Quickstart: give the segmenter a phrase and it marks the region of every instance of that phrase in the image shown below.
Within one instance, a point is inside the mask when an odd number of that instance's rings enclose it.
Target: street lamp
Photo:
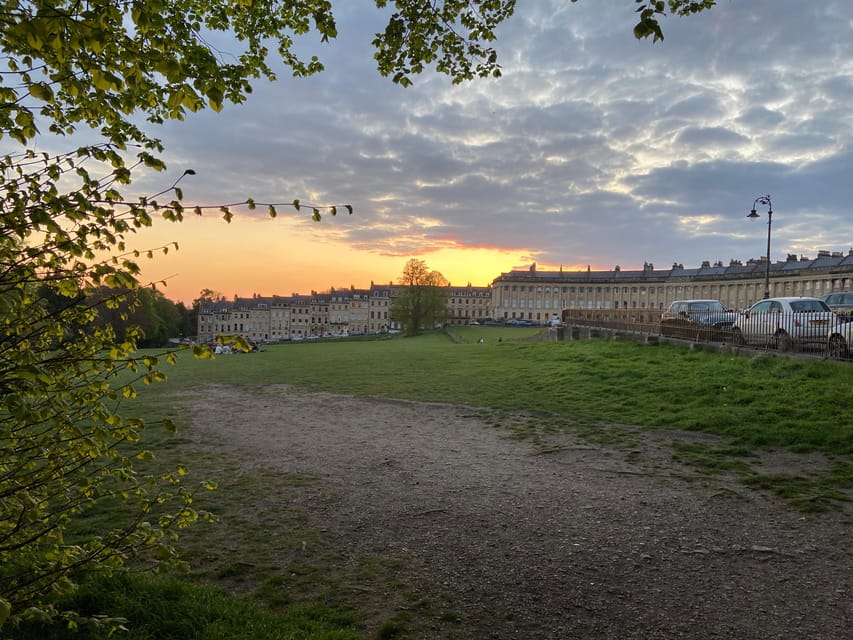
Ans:
[[[768,218],[767,245],[765,269],[765,283],[764,300],[770,297],[769,283],[770,267],[771,228],[773,211],[770,195],[757,197],[754,202],[753,207],[747,217],[752,219],[756,219],[760,217],[756,210],[756,206],[760,204],[769,207],[767,212]]]

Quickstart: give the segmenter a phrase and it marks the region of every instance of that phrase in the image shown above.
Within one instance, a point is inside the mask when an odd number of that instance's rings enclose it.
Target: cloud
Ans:
[[[498,48],[504,76],[457,85],[428,72],[405,90],[378,76],[368,43],[382,26],[380,14],[360,7],[338,14],[339,40],[326,47],[307,41],[306,50],[318,50],[328,70],[315,78],[294,79],[281,69],[276,84],[258,83],[245,105],[227,107],[221,114],[203,113],[161,128],[171,170],[193,167],[199,174],[183,188],[187,197],[209,202],[255,197],[259,200],[352,203],[357,215],[335,227],[335,236],[364,251],[404,256],[447,246],[526,248],[540,263],[639,266],[642,262],[698,264],[703,260],[757,257],[763,252],[762,227],[744,219],[756,196],[771,193],[779,214],[774,219],[774,245],[780,257],[791,250],[843,249],[853,241],[851,200],[853,41],[849,36],[853,5],[845,0],[805,3],[795,0],[719,3],[712,10],[688,19],[666,18],[664,43],[636,42],[631,32],[635,16],[629,4],[555,1],[518,4],[515,16],[499,29]]]

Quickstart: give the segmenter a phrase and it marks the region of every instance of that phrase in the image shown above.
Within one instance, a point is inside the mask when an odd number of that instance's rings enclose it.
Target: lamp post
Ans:
[[[765,271],[765,289],[763,298],[766,299],[770,297],[769,281],[770,269],[771,226],[772,224],[772,204],[770,194],[756,198],[754,202],[753,207],[747,217],[751,219],[756,219],[760,217],[756,210],[756,206],[760,204],[768,207],[767,213],[768,218],[767,245]]]

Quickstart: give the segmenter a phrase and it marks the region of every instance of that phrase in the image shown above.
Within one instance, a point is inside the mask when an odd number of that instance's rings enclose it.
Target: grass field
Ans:
[[[701,431],[723,436],[724,446],[673,445],[673,456],[709,473],[732,469],[742,474],[745,485],[774,492],[792,502],[817,492],[836,501],[844,500],[853,486],[853,424],[848,415],[853,402],[853,367],[844,363],[758,355],[750,357],[667,345],[647,346],[622,341],[535,342],[536,328],[463,327],[454,330],[454,341],[443,333],[379,340],[311,342],[265,346],[257,353],[218,356],[213,360],[198,360],[182,351],[175,366],[164,365],[167,383],[138,385],[139,397],[125,406],[125,415],[139,415],[153,424],[145,440],[165,466],[180,461],[182,436],[169,436],[153,426],[163,416],[184,427],[188,419],[167,397],[192,393],[195,386],[213,383],[235,386],[286,384],[302,390],[465,404],[495,413],[522,411],[540,417],[553,428],[566,428],[600,442],[612,437],[613,427]],[[266,607],[274,607],[275,616],[252,600],[236,599],[188,580],[137,578],[123,582],[94,582],[79,596],[96,610],[111,602],[135,622],[130,640],[160,636],[164,624],[170,624],[170,638],[365,638],[358,604],[341,596],[336,575],[326,574],[321,566],[305,567],[305,574],[263,576],[254,597]],[[830,471],[805,477],[764,476],[749,468],[750,454],[766,447],[825,454],[831,460]],[[266,485],[263,476],[242,478],[240,485],[200,498],[201,506],[223,511]],[[205,547],[221,543],[215,527],[190,535],[182,548],[190,558]],[[207,582],[235,585],[245,567],[238,563],[201,577]],[[263,568],[264,536],[248,525],[242,543]],[[226,454],[220,460],[193,459],[194,475],[228,467]],[[404,637],[396,620],[389,620],[375,636],[381,638]],[[378,559],[373,567],[359,567],[381,579],[394,573]],[[301,540],[311,536],[295,514],[287,524]],[[87,525],[92,532],[116,515],[108,512],[95,514]],[[300,597],[281,599],[283,591]],[[312,481],[293,477],[293,483]],[[46,637],[40,631],[29,637]]]
[[[703,431],[728,437],[735,444],[750,447],[787,447],[797,451],[814,451],[842,455],[853,455],[853,429],[848,408],[853,405],[853,367],[845,363],[757,355],[750,357],[664,345],[652,347],[619,341],[527,342],[537,329],[497,329],[489,327],[461,327],[454,331],[462,342],[454,343],[441,332],[420,337],[364,342],[317,342],[266,346],[258,353],[220,356],[213,360],[197,360],[183,352],[176,366],[163,367],[169,379],[165,384],[139,387],[138,406],[144,416],[170,410],[157,400],[162,387],[177,393],[204,382],[236,385],[287,384],[305,390],[455,403],[501,410],[522,410],[554,415],[580,425],[623,424],[644,427]]]

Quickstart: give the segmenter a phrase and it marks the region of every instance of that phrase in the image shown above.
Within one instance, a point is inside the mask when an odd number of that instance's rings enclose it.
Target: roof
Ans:
[[[581,284],[587,282],[606,282],[610,283],[631,282],[679,282],[693,280],[724,280],[763,277],[768,270],[768,264],[766,259],[752,260],[744,264],[733,259],[727,267],[718,263],[713,266],[702,266],[698,268],[684,268],[678,264],[668,269],[656,269],[647,264],[643,270],[624,270],[617,268],[613,270],[540,271],[533,267],[521,270],[514,270],[503,273],[493,281],[493,286],[502,282],[548,282],[557,281],[568,284]],[[823,252],[815,259],[803,257],[789,256],[787,260],[769,263],[770,276],[815,271],[832,271],[836,270],[853,271],[853,249],[848,254]]]

